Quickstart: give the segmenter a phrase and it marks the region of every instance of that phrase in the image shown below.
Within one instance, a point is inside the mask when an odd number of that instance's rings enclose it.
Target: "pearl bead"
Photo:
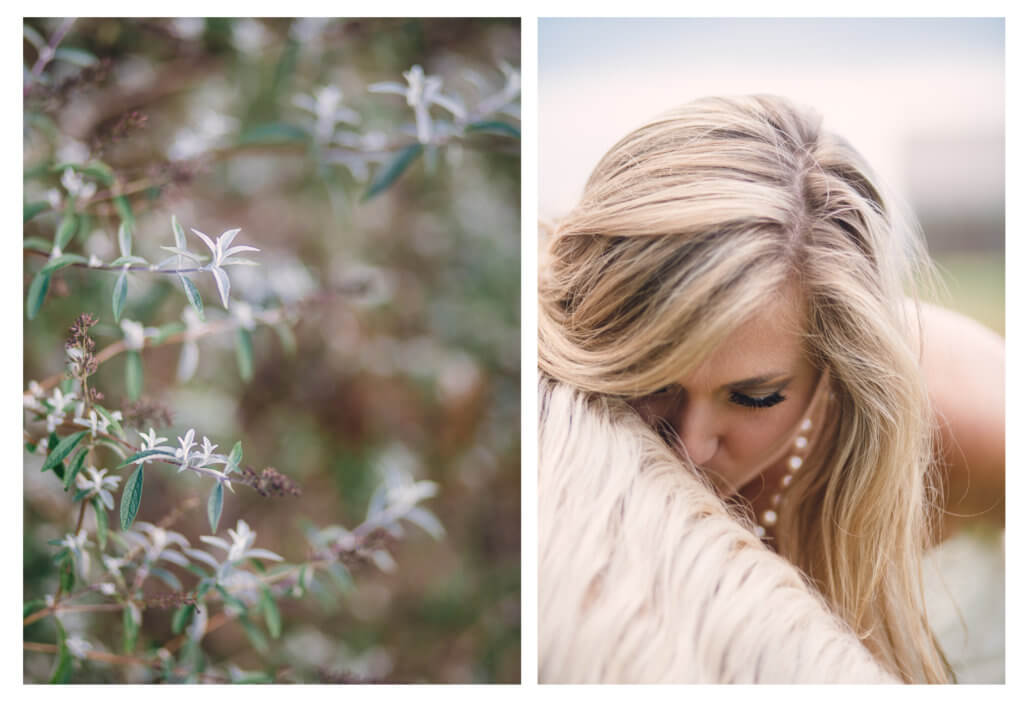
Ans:
[[[781,483],[783,488],[788,487],[792,480],[792,475],[787,474],[782,478]]]
[[[790,470],[798,470],[802,466],[803,462],[802,458],[798,456],[791,456],[788,462],[788,466]]]
[[[761,520],[764,525],[769,527],[775,525],[777,521],[777,513],[773,510],[767,510],[763,512]]]
[[[807,438],[803,436],[800,436],[795,439],[795,447],[801,450],[806,448],[808,444]]]
[[[754,527],[754,533],[758,538],[762,538],[766,535],[766,531],[764,527],[758,525]]]
[[[809,431],[812,427],[812,423],[809,418],[805,418],[802,422],[800,426],[800,431],[805,432]]]
[[[776,493],[772,495],[770,500],[771,504],[776,507],[780,505],[782,499],[780,493]]]

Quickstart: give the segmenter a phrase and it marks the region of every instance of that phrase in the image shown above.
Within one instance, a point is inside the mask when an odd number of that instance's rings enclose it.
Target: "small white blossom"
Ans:
[[[191,451],[194,444],[195,429],[189,429],[183,437],[177,437],[180,447],[175,450],[175,457],[181,459],[181,465],[179,472],[187,469],[191,456]]]
[[[481,101],[476,107],[481,116],[498,111],[518,97],[521,90],[521,79],[520,72],[504,61],[499,61],[499,67],[505,77],[505,84],[501,91]]]
[[[93,645],[82,637],[78,636],[71,636],[67,638],[66,643],[68,650],[74,657],[81,659],[86,659],[87,653],[93,649]]]
[[[162,437],[156,437],[154,428],[150,427],[148,434],[140,432],[138,432],[142,440],[142,444],[140,446],[140,452],[157,449],[160,444],[165,442],[169,439]]]
[[[240,325],[247,330],[253,330],[256,325],[252,306],[243,301],[236,300],[231,311],[233,316],[237,319]]]
[[[99,585],[99,591],[103,594],[107,596],[111,596],[115,595],[117,590],[115,584],[111,582],[104,582]]]
[[[71,168],[66,168],[61,178],[61,183],[71,196],[87,199],[91,197],[96,191],[96,184],[91,182],[86,183],[80,174],[76,172]]]
[[[318,142],[323,143],[328,141],[333,134],[338,123],[342,122],[352,125],[357,125],[360,121],[359,115],[353,110],[342,105],[343,93],[337,86],[329,85],[321,88],[312,95],[300,94],[293,97],[293,104],[311,113],[315,119],[314,133]]]
[[[189,541],[180,533],[159,527],[147,522],[136,522],[129,531],[124,532],[123,536],[134,545],[143,549],[145,553],[145,560],[151,563],[160,560],[165,560],[186,568],[189,563],[182,551],[187,551],[190,547]],[[172,549],[173,544],[179,546],[181,551]]]
[[[86,549],[90,544],[87,538],[88,534],[83,530],[76,535],[70,534],[66,535],[62,543],[71,553],[77,567],[80,577],[85,579],[88,575],[90,560],[90,555]]]
[[[262,23],[252,18],[246,18],[234,22],[232,26],[232,42],[236,49],[247,54],[258,54],[266,44],[267,38],[267,32]]]
[[[282,557],[268,550],[251,548],[256,536],[245,521],[240,519],[237,523],[236,528],[227,530],[231,539],[230,545],[225,539],[214,536],[201,535],[199,539],[206,543],[222,549],[228,553],[225,563],[236,563],[247,558],[259,558],[277,561],[283,561]]]
[[[60,190],[56,188],[51,188],[45,193],[47,201],[53,210],[57,210],[61,209],[63,199]]]
[[[139,350],[143,348],[147,337],[152,337],[158,334],[159,330],[153,327],[145,327],[142,323],[125,318],[121,320],[120,324],[124,337],[125,347],[129,350]]]
[[[64,395],[59,388],[55,389],[49,400],[52,410],[47,416],[47,428],[48,432],[53,432],[59,424],[63,423],[64,419],[64,415],[69,407],[76,399],[75,393],[71,393]]]
[[[441,77],[425,74],[421,66],[415,65],[403,74],[408,86],[393,82],[387,82],[371,84],[368,88],[369,92],[398,94],[404,96],[408,105],[413,108],[416,122],[418,140],[422,143],[430,143],[432,139],[433,125],[429,115],[429,106],[435,104],[447,110],[459,121],[466,119],[466,110],[455,100],[441,93],[443,81]]]
[[[259,249],[249,246],[242,246],[228,247],[241,229],[234,229],[226,231],[216,238],[215,242],[204,233],[192,228],[192,232],[199,237],[210,250],[212,255],[212,261],[204,268],[213,274],[224,308],[228,308],[228,299],[230,288],[230,280],[223,267],[230,265],[251,264],[256,264],[246,259],[230,260],[230,257],[242,252],[258,252]]]
[[[88,490],[87,498],[97,494],[107,509],[114,509],[114,500],[110,490],[116,491],[121,481],[121,476],[106,476],[107,469],[98,469],[90,465],[86,470],[89,474],[88,478],[80,472],[76,478],[78,489]]]
[[[90,254],[90,256],[87,263],[88,267],[98,267],[103,265],[103,261],[95,254]]]
[[[90,410],[88,419],[80,416],[81,410],[84,406],[83,402],[76,411],[76,418],[72,420],[74,424],[89,428],[91,437],[95,438],[97,431],[105,431],[110,422],[104,418],[99,416],[94,408]]]

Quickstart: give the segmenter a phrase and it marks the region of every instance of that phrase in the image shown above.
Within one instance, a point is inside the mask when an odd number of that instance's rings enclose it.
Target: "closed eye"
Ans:
[[[731,402],[740,406],[751,408],[768,408],[785,401],[786,397],[777,391],[763,397],[756,397],[734,391],[732,391],[729,398]]]

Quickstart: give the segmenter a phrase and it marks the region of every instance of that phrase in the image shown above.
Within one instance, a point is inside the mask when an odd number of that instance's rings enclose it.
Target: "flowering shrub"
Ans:
[[[450,535],[430,505],[452,491],[483,490],[498,473],[481,465],[518,462],[518,324],[517,223],[518,192],[508,187],[459,192],[453,183],[514,161],[518,153],[518,27],[470,25],[480,37],[497,36],[516,53],[490,58],[491,69],[460,69],[462,90],[423,67],[433,62],[452,74],[459,58],[428,52],[398,72],[405,81],[364,79],[333,52],[343,38],[350,52],[405,55],[400,24],[306,20],[28,20],[24,26],[28,60],[25,73],[26,552],[25,681],[344,681],[395,677],[394,651],[377,646],[356,654],[337,628],[317,632],[324,659],[310,669],[292,651],[311,630],[288,616],[313,595],[320,608],[336,612],[339,595],[357,618],[362,615],[355,575],[369,579],[371,593],[393,585],[404,542],[422,542],[416,531],[463,544],[472,537],[462,524]],[[485,228],[482,251],[433,239],[468,219]],[[259,418],[275,401],[299,389],[313,407],[286,408],[270,423]],[[518,646],[518,613],[504,604],[499,647]],[[318,461],[333,461],[343,503],[332,503]],[[455,682],[500,677],[493,660],[474,671],[448,671]],[[166,102],[177,91],[192,101],[181,125]],[[244,634],[245,648],[217,639],[225,630]],[[383,215],[398,234],[371,228],[368,220]],[[224,338],[233,346],[235,371],[225,372]],[[338,521],[362,500],[362,521]],[[148,54],[138,50],[147,35],[160,37]],[[160,75],[166,55],[185,56]],[[232,93],[228,75],[249,87]],[[480,225],[481,207],[498,214]],[[505,602],[519,591],[502,584]],[[435,411],[446,423],[427,427]]]

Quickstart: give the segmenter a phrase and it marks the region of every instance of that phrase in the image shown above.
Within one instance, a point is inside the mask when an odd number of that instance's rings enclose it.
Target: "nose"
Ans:
[[[676,429],[688,456],[697,465],[704,465],[710,461],[719,448],[719,437],[715,427],[711,407],[705,405],[701,402],[686,402],[678,411],[676,423]]]

